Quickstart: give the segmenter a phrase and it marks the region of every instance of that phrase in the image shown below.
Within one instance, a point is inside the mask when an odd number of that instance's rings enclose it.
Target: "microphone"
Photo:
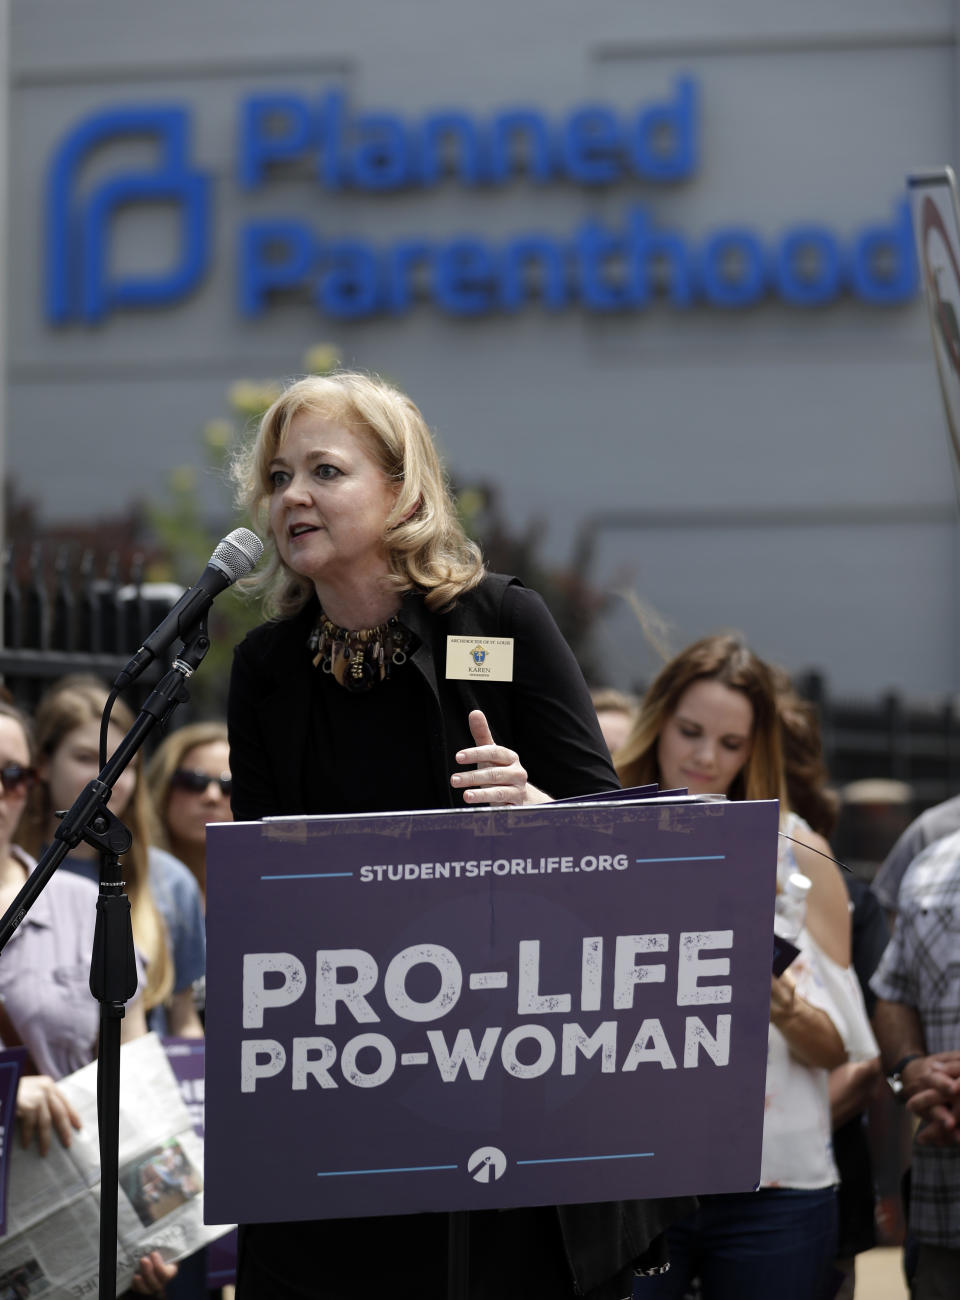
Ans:
[[[262,555],[264,545],[251,530],[242,527],[236,529],[218,543],[198,581],[186,590],[157,627],[153,630],[114,681],[114,689],[122,690],[138,677],[151,662],[177,640],[183,640],[206,614],[218,594],[251,571]]]

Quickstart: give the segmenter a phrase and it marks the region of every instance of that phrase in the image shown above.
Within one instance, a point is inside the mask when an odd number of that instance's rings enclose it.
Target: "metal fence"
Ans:
[[[960,714],[956,695],[928,701],[908,700],[894,690],[872,700],[833,697],[823,676],[811,672],[797,680],[797,688],[818,707],[826,758],[833,783],[840,787],[852,781],[877,778],[906,782],[912,789],[914,806],[921,809],[960,792]]]
[[[0,677],[18,705],[31,711],[46,687],[54,680],[68,674],[89,673],[111,682],[171,605],[175,588],[143,583],[143,559],[136,555],[124,567],[116,553],[99,560],[91,550],[79,552],[65,545],[51,553],[37,542],[24,555],[7,546],[3,556],[3,634],[0,649]],[[136,707],[159,678],[164,665],[152,663],[126,698]]]

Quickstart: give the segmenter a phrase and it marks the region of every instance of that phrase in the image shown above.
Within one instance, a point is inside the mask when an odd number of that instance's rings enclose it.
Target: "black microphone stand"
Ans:
[[[123,890],[119,857],[132,845],[131,833],[106,806],[115,783],[155,727],[165,722],[176,706],[189,698],[184,684],[201,663],[210,645],[205,618],[201,618],[193,630],[186,633],[182,650],[143,705],[136,720],[98,776],[88,784],[62,818],[51,845],[43,852],[34,871],[0,920],[0,953],[68,852],[82,840],[100,850],[101,871],[95,935],[90,972],[90,991],[100,1003],[100,1020],[97,1087],[101,1169],[99,1274],[98,1300],[116,1300],[119,1149],[120,1034],[125,1003],[138,989],[129,900]]]

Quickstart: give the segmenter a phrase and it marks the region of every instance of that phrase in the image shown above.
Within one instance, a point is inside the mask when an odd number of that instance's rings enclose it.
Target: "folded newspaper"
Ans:
[[[161,1043],[154,1033],[124,1045],[121,1055],[118,1222],[118,1294],[129,1288],[140,1257],[156,1249],[167,1262],[182,1259],[231,1230],[232,1225],[215,1226],[203,1224],[202,1146]],[[0,1300],[43,1296],[47,1300],[98,1295],[100,1167],[96,1099],[96,1066],[95,1062],[59,1082],[84,1124],[67,1149],[54,1136],[48,1156],[40,1157],[35,1142],[25,1151],[17,1140],[12,1143],[7,1233],[0,1241]]]

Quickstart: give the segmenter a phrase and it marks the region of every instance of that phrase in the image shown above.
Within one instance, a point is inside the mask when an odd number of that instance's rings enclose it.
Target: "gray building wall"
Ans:
[[[847,296],[818,308],[792,308],[774,296],[741,311],[658,302],[645,310],[598,316],[577,305],[457,320],[427,302],[407,314],[348,323],[323,316],[304,296],[285,295],[254,321],[237,314],[233,241],[238,223],[258,215],[291,215],[330,237],[357,235],[382,245],[416,233],[443,240],[470,231],[496,243],[532,227],[565,236],[591,215],[615,228],[633,203],[698,247],[719,227],[748,225],[773,247],[785,228],[815,221],[849,242],[865,225],[890,222],[908,170],[957,160],[957,27],[954,5],[944,0],[647,2],[551,0],[456,2],[170,0],[161,6],[137,0],[11,0],[8,470],[49,519],[99,517],[157,489],[173,466],[196,459],[199,427],[225,410],[224,389],[235,379],[294,375],[311,343],[335,341],[347,362],[391,375],[421,404],[459,481],[495,481],[515,525],[546,519],[545,555],[558,565],[583,552],[598,587],[633,590],[667,618],[675,647],[721,625],[742,628],[759,651],[794,670],[820,665],[836,690],[860,694],[897,686],[917,695],[957,689],[960,630],[954,492],[927,323],[921,301],[879,308]],[[670,95],[681,74],[700,85],[700,165],[689,179],[670,186],[632,178],[604,189],[523,180],[484,192],[453,183],[394,195],[329,194],[294,167],[256,193],[241,193],[234,179],[237,104],[247,94],[271,89],[313,96],[340,86],[353,112],[388,108],[411,120],[452,103],[482,117],[521,101],[558,117],[589,101],[626,113]],[[67,131],[101,106],[160,102],[190,106],[195,164],[213,177],[215,231],[210,269],[195,293],[166,308],[115,310],[100,323],[52,326],[43,315],[44,185],[52,154]],[[120,215],[110,244],[117,272],[164,268],[177,253],[172,211],[147,205]],[[610,680],[625,686],[656,665],[635,616],[623,603],[604,617],[598,635]],[[112,141],[84,164],[83,187],[154,161],[147,141]]]

